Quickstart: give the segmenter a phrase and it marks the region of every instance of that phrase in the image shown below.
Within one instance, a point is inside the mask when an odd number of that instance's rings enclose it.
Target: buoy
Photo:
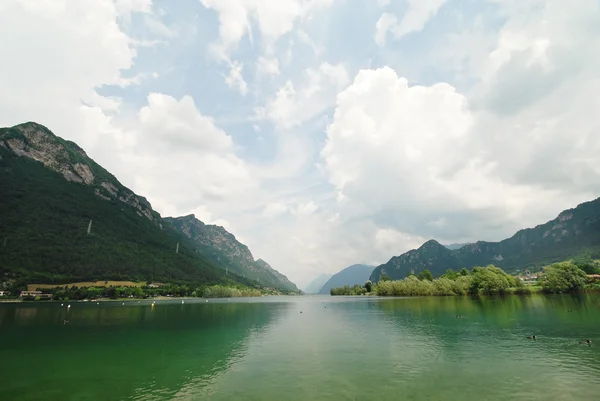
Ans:
[[[64,304],[61,303],[61,308]]]
[[[68,305],[68,308],[72,307],[70,306],[72,305]]]
[[[121,304],[124,305],[124,302]]]

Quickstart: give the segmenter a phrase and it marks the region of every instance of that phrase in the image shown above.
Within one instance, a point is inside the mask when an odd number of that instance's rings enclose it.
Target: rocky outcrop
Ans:
[[[60,174],[68,181],[94,187],[94,193],[103,200],[118,200],[136,209],[139,215],[149,219],[161,227],[161,219],[159,214],[154,211],[147,200],[137,195],[119,183],[117,179],[96,163],[76,144],[56,136],[44,126],[30,122],[2,130],[0,134],[0,145],[21,157],[26,157],[40,162],[50,169]]]

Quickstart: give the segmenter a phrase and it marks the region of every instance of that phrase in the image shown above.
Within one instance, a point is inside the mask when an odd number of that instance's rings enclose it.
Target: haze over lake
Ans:
[[[467,297],[383,299],[379,298],[314,296],[219,300],[162,301],[153,307],[149,301],[94,303],[64,303],[0,305],[0,359],[2,363],[2,399],[7,400],[311,400],[468,400],[595,400],[600,392],[600,347],[577,344],[588,337],[600,343],[600,295],[582,296],[539,296],[471,299]],[[536,333],[537,341],[525,338]]]

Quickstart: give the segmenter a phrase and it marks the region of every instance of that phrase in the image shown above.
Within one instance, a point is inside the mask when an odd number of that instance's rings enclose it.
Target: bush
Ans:
[[[565,262],[561,263],[557,263],[545,268],[540,281],[544,291],[552,293],[575,292],[584,288],[587,280],[587,276],[585,272],[579,268],[574,264],[570,262]]]
[[[485,267],[474,267],[471,272],[471,284],[469,288],[469,294],[477,294],[482,293],[487,295],[504,293],[511,287],[515,285],[515,279],[504,272],[503,270],[492,265]]]
[[[247,288],[241,289],[236,288],[232,287],[228,287],[219,285],[214,285],[216,286],[206,287],[201,295],[205,298],[221,298],[244,297],[258,297],[263,295],[259,290]]]

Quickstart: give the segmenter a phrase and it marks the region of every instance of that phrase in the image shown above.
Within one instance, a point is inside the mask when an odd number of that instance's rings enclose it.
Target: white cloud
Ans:
[[[389,30],[396,26],[398,22],[397,17],[393,14],[387,13],[383,13],[377,22],[376,25],[375,41],[377,45],[381,47],[385,46],[386,41],[386,37]]]
[[[225,80],[226,83],[230,88],[235,89],[242,95],[246,95],[248,91],[248,87],[246,82],[243,77],[242,73],[243,69],[243,64],[239,62],[235,61],[231,63],[230,68],[229,74]]]
[[[198,153],[210,152],[214,153],[231,151],[233,147],[233,142],[230,136],[217,127],[211,117],[204,116],[198,111],[192,98],[186,95],[179,101],[168,95],[152,93],[147,97],[148,105],[142,108],[139,113],[139,119],[143,136],[140,140],[145,142],[157,140],[161,149],[167,148]]]
[[[470,110],[467,98],[456,92],[449,84],[437,84],[429,87],[417,86],[411,87],[390,68],[360,71],[353,84],[338,96],[338,104],[333,121],[327,130],[328,138],[323,154],[330,181],[345,197],[347,205],[355,216],[385,221],[392,229],[421,237],[436,237],[442,240],[465,234],[476,239],[492,234],[482,223],[507,227],[520,227],[526,215],[530,218],[534,209],[539,216],[553,209],[545,205],[557,203],[567,204],[582,195],[566,194],[533,182],[509,182],[501,170],[501,163],[491,149],[479,146],[481,137],[488,132],[479,125],[480,115]],[[447,224],[426,224],[427,221],[447,222]]]
[[[177,216],[193,213],[206,223],[221,225],[238,236],[243,234],[236,231],[238,226],[236,222],[227,217],[228,211],[239,209],[245,200],[250,203],[257,188],[257,183],[245,162],[235,155],[232,138],[215,125],[214,119],[200,113],[191,97],[185,96],[179,100],[165,94],[149,94],[147,105],[140,110],[139,117],[128,132],[129,140],[119,149],[119,156],[122,166],[128,166],[119,175],[126,178],[134,190],[144,195],[163,216]]]
[[[0,2],[0,37],[11,39],[0,41],[0,51],[3,67],[0,76],[0,93],[11,95],[0,97],[0,126],[6,126],[33,120],[41,123],[85,147],[93,154],[101,136],[105,142],[111,140],[107,133],[114,131],[101,109],[117,110],[119,101],[115,99],[102,99],[95,90],[101,86],[122,82],[121,72],[131,67],[136,54],[128,36],[122,32],[116,22],[121,12],[148,11],[144,3],[130,4],[121,3],[119,12],[112,1],[83,0],[74,2],[56,1],[25,1],[8,0]],[[94,107],[82,107],[82,101]]]
[[[218,0],[199,0],[204,7],[215,10],[219,16],[219,41],[213,45],[213,49],[219,58],[227,59],[229,54],[246,34],[250,32],[250,26],[251,20],[256,21],[265,47],[270,47],[280,37],[292,31],[296,19],[309,17],[312,13],[330,6],[335,0],[231,0],[226,1]]]
[[[307,201],[309,202],[299,204],[293,211],[294,214],[300,216],[305,216],[310,215],[317,211],[318,210],[318,206],[312,201]]]
[[[262,213],[264,217],[269,218],[273,218],[281,215],[287,212],[288,211],[288,207],[284,204],[276,202],[273,202],[266,205]]]
[[[277,58],[267,58],[260,56],[257,63],[257,73],[265,75],[279,75],[280,73],[279,67],[279,63]]]
[[[407,9],[399,22],[395,15],[388,13],[383,13],[376,24],[375,42],[380,46],[384,46],[386,38],[387,32],[391,31],[397,40],[410,33],[421,31],[430,20],[436,15],[438,11],[447,0],[409,0]]]
[[[150,13],[152,9],[152,0],[115,0],[116,9],[119,15],[128,15],[135,12],[142,13]]]
[[[447,0],[409,0],[409,5],[398,26],[394,30],[396,37],[400,38],[409,33],[413,32],[417,32],[423,29],[427,22],[434,17],[440,8]]]
[[[297,32],[298,39],[303,43],[309,46],[313,51],[316,56],[320,56],[321,55],[325,52],[325,48],[321,45],[317,45],[314,41],[308,34],[307,32],[301,29],[298,29]]]
[[[322,63],[318,69],[307,69],[304,74],[302,82],[296,86],[289,80],[278,90],[274,98],[270,99],[265,108],[259,109],[258,113],[260,117],[269,119],[281,127],[289,129],[315,117],[327,110],[334,102],[336,93],[349,83],[348,73],[342,64],[334,65],[327,63]]]
[[[420,237],[412,237],[404,233],[402,233],[392,228],[382,228],[376,230],[374,237],[375,247],[382,255],[393,255],[399,252],[402,247],[415,248],[421,245],[427,239]]]

